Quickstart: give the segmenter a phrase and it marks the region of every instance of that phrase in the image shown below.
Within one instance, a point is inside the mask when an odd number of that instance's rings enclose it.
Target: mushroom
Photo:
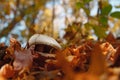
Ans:
[[[34,61],[34,63],[40,66],[41,67],[43,67],[47,64],[45,63],[49,63],[50,62],[51,64],[51,60],[53,62],[57,60],[55,58],[56,54],[54,54],[54,51],[59,50],[61,50],[61,47],[59,43],[53,38],[46,35],[40,34],[33,34],[35,35],[31,36],[28,42],[29,46],[32,47],[30,46],[35,45],[34,52],[33,56],[34,55],[35,56]]]
[[[29,46],[34,45],[35,45],[35,50],[38,51],[42,52],[49,53],[50,50],[51,52],[51,49],[57,50],[61,50],[61,47],[59,43],[53,38],[46,35],[40,34],[35,34],[31,37],[30,38],[28,44],[29,42]]]

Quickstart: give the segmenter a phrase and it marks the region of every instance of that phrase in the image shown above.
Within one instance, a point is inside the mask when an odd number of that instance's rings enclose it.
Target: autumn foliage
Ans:
[[[57,51],[54,53],[55,57],[49,57],[53,54],[52,53],[47,56],[42,55],[37,52],[34,50],[35,46],[31,46],[23,48],[20,43],[20,42],[13,38],[10,39],[10,44],[11,45],[7,46],[3,43],[0,44],[0,80],[8,80],[6,79],[15,80],[120,80],[120,76],[119,78],[120,72],[120,62],[119,64],[120,56],[120,44],[119,40],[115,39],[113,35],[111,34],[110,33],[104,41],[100,41],[88,40],[81,42],[81,44],[76,46],[75,44],[65,48],[60,51]]]

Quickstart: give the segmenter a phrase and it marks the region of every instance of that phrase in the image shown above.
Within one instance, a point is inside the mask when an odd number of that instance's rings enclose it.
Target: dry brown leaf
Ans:
[[[25,49],[23,50],[18,50],[20,51],[15,50],[14,57],[15,55],[14,63],[13,61],[14,70],[17,71],[24,70],[26,68],[27,69],[31,68],[33,60],[32,54],[30,49]]]
[[[22,48],[20,43],[14,38],[10,38],[10,46],[8,47],[6,51],[8,52],[6,53],[12,56],[14,55],[14,51],[17,50],[21,50],[21,48]]]
[[[10,39],[10,45],[7,50],[7,55],[8,57],[10,53],[11,61],[10,61],[13,65],[13,67],[7,64],[0,68],[0,80],[5,80],[8,78],[13,77],[12,79],[15,80],[38,80],[52,80],[50,79],[57,80],[109,80],[114,79],[116,78],[112,78],[117,75],[115,73],[112,77],[111,75],[112,74],[108,71],[109,67],[106,67],[106,60],[113,60],[113,64],[112,67],[120,67],[119,60],[120,62],[120,48],[118,43],[117,40],[115,40],[113,35],[111,34],[110,33],[106,40],[107,42],[102,42],[98,43],[91,41],[89,41],[81,42],[81,45],[77,46],[75,45],[68,47],[62,51],[57,51],[56,53],[58,54],[54,54],[57,56],[54,56],[50,54],[44,55],[44,53],[39,53],[34,51],[35,45],[32,46],[28,49],[24,49],[22,48],[20,42],[13,38]],[[28,71],[31,70],[31,72],[30,73],[26,73],[24,72]],[[19,75],[14,75],[14,72],[17,72],[15,73]],[[5,60],[6,60],[5,56],[4,59]],[[90,64],[90,60],[91,58],[91,62]],[[119,75],[118,73],[117,78]],[[51,55],[52,57],[52,58],[50,57]],[[113,68],[110,69],[113,70]],[[114,46],[115,43],[115,48]],[[36,74],[31,74],[34,73]],[[15,76],[14,78],[13,75]],[[103,77],[105,78],[100,78]],[[120,79],[115,79],[118,80]],[[13,59],[13,63],[12,61]]]
[[[73,80],[74,78],[74,73],[72,67],[69,62],[68,62],[66,58],[67,56],[66,57],[67,52],[68,51],[64,50],[60,52],[58,52],[56,56],[58,61],[58,65],[60,66],[63,73],[64,75],[65,73],[64,78],[63,80]]]
[[[15,50],[21,50],[21,47],[22,49],[20,42],[19,44],[19,40],[18,42],[15,38],[10,38],[10,47],[11,47]]]
[[[101,79],[97,76],[92,74],[87,73],[84,73],[80,74],[76,74],[75,78],[73,79],[76,80],[99,80]]]
[[[108,64],[108,66],[112,65],[114,60],[114,56],[116,52],[116,48],[115,50],[114,47],[108,42],[104,42],[106,43],[101,43],[100,46],[101,49],[103,54],[104,54],[105,57]]]
[[[113,34],[110,32],[106,38],[106,41],[110,43],[116,42],[116,40]]]
[[[104,55],[108,55],[109,53],[113,55],[115,54],[116,50],[117,49],[114,49],[112,45],[108,42],[106,42],[101,44],[100,45],[100,46]]]
[[[105,60],[104,55],[103,57],[102,51],[100,47],[100,44],[98,43],[96,43],[94,48],[91,54],[91,60],[88,72],[81,73],[77,74],[76,75],[74,79],[75,80],[100,80],[101,75],[106,71]]]
[[[112,62],[114,62],[112,66],[116,67],[120,67],[120,45],[117,49],[117,50],[114,57],[114,61]]]
[[[102,49],[100,48],[100,44],[98,43],[97,42],[93,50],[91,57],[91,61],[90,66],[88,72],[89,73],[95,75],[99,75],[103,74],[106,70],[106,67],[105,58],[102,53]]]
[[[8,64],[6,64],[2,66],[0,70],[0,75],[1,77],[6,79],[9,78],[13,77],[14,75],[14,70],[12,66]],[[1,80],[1,79],[0,78],[0,80]]]

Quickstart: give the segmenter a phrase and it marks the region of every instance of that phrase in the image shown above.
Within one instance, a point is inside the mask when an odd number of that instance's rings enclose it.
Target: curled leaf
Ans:
[[[5,79],[10,78],[14,76],[14,70],[12,66],[8,64],[6,64],[2,66],[0,70],[0,76]],[[0,78],[0,80],[1,80],[1,79]]]

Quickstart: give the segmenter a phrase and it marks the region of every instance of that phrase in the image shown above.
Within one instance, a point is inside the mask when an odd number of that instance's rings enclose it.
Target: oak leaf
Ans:
[[[32,52],[33,48],[30,47],[29,49],[22,49],[22,48],[18,50],[15,50],[14,53],[14,60],[13,64],[15,72],[16,71],[20,71],[20,73],[22,73],[27,70],[28,72],[29,70],[32,66],[33,60]]]
[[[30,68],[32,66],[33,58],[30,50],[28,49],[24,49],[26,50],[21,50],[17,51],[17,49],[14,54],[15,58],[14,63],[13,61],[14,70],[17,71],[21,70],[25,68]]]

